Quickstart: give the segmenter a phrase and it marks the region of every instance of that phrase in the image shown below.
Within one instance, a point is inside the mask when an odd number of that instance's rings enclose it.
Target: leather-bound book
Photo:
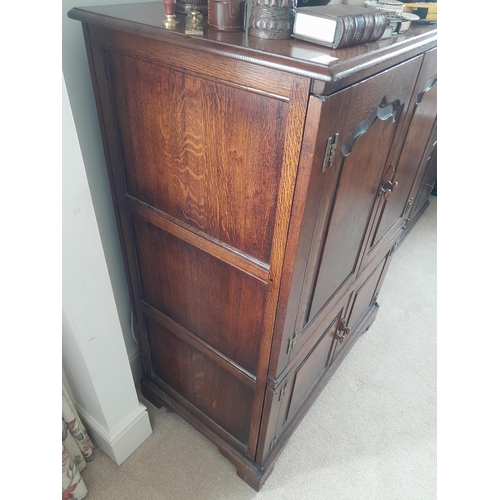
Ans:
[[[354,5],[334,5],[314,6],[297,8],[292,35],[293,37],[314,43],[331,47],[335,49],[371,42],[380,39],[386,30],[388,17],[385,12],[372,8]]]

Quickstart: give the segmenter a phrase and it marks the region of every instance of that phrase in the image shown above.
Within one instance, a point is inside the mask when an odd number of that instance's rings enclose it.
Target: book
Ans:
[[[355,5],[334,4],[319,6],[301,7],[297,8],[292,34],[296,38],[330,47],[336,49],[371,42],[380,39],[386,30],[388,19],[387,13],[374,8]]]

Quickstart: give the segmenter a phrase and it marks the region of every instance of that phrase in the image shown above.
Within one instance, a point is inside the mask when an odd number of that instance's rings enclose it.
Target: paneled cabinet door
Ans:
[[[398,136],[405,117],[422,60],[419,56],[325,98],[311,97],[309,112],[314,112],[318,117],[316,143],[324,147],[315,147],[313,175],[323,175],[324,180],[319,191],[314,194],[319,200],[311,245],[308,255],[295,327],[298,335],[317,317],[319,312],[334,306],[352,284],[358,272],[360,258],[367,239],[380,184],[392,151],[394,137]]]
[[[393,244],[380,261],[373,261],[371,265],[367,267],[357,280],[358,285],[355,288],[351,298],[343,327],[336,336],[332,359],[337,359],[350,343],[352,343],[352,334],[357,336],[366,329],[365,325],[373,310],[378,306],[376,302],[381,287],[389,266],[391,258],[394,252],[395,244]]]
[[[400,145],[395,149],[393,158],[390,162],[385,172],[378,190],[380,201],[377,212],[377,219],[374,225],[366,251],[366,255],[363,268],[369,263],[372,255],[376,254],[378,248],[385,248],[388,241],[392,240],[396,234],[402,227],[411,207],[410,194],[416,180],[419,169],[426,160],[425,155],[428,149],[437,115],[437,49],[433,49],[425,54],[412,98],[411,104],[402,136],[404,140],[398,141]],[[397,156],[401,150],[398,161],[394,160]]]
[[[282,438],[288,429],[298,422],[306,407],[312,403],[318,393],[317,389],[320,385],[331,364],[334,343],[339,334],[339,329],[347,322],[345,317],[347,300],[344,300],[330,317],[327,326],[320,333],[319,338],[309,351],[296,361],[286,374],[276,388],[266,387],[265,405],[264,412],[268,415],[263,420],[267,426],[262,432],[263,436],[258,450],[257,461],[261,463],[268,457],[277,441]]]
[[[405,220],[404,227],[411,227],[425,209],[431,192],[436,182],[437,178],[437,126],[435,125],[427,153],[425,156],[425,160],[421,168],[422,172],[417,178],[417,180],[410,196],[408,212],[405,216]]]

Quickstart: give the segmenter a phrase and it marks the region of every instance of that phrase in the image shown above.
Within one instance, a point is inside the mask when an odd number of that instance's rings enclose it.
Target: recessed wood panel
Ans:
[[[153,373],[175,391],[239,441],[247,446],[254,391],[202,354],[195,348],[184,342],[167,329],[162,327],[147,317],[148,340],[151,354]]]
[[[418,57],[408,61],[402,65],[388,70],[333,95],[323,103],[319,127],[320,133],[336,139],[337,144],[331,169],[340,175],[331,177],[332,182],[323,190],[317,220],[309,267],[309,273],[304,282],[304,290],[308,297],[304,324],[312,320],[325,305],[345,289],[354,278],[367,240],[381,181],[395,147],[394,142],[402,128],[422,58]],[[307,293],[309,285],[312,293]]]
[[[126,184],[129,194],[231,246],[264,262],[269,262],[276,211],[276,202],[283,160],[284,126],[287,120],[288,104],[272,98],[185,74],[114,52],[107,52],[107,62],[114,96],[117,122],[120,134]]]
[[[322,373],[326,370],[331,347],[333,343],[333,337],[337,321],[327,334],[325,334],[319,343],[301,365],[297,368],[293,382],[292,395],[290,401],[286,420],[292,418],[305,400],[320,377]]]
[[[267,285],[262,281],[225,262],[221,261],[133,214],[132,218],[135,236],[139,270],[143,296],[143,300],[203,340],[252,374],[256,374],[260,344],[263,326],[263,315]]]
[[[416,88],[415,102],[413,103],[412,116],[402,151],[398,161],[394,181],[398,183],[398,189],[392,193],[389,198],[384,204],[383,210],[377,227],[370,245],[370,249],[376,246],[379,242],[405,215],[408,198],[421,163],[426,160],[422,157],[428,149],[428,142],[437,117],[437,54],[435,50],[426,54],[419,77]]]
[[[351,329],[355,329],[368,311],[375,301],[374,298],[376,290],[379,284],[379,281],[387,261],[384,259],[379,263],[377,267],[356,291],[354,297],[352,308],[348,320],[348,324]]]
[[[376,196],[384,163],[387,155],[387,147],[394,132],[395,122],[391,119],[385,121],[377,120],[366,134],[359,137],[351,153],[344,159],[341,176],[332,213],[319,271],[310,313],[310,319],[314,316],[343,283],[354,271],[358,258],[366,229]],[[382,147],[373,147],[378,144]]]

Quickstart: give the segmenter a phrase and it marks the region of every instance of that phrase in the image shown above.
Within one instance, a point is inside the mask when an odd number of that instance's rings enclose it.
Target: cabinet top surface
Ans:
[[[249,36],[247,32],[220,32],[208,27],[204,17],[203,35],[185,35],[185,16],[177,14],[177,23],[174,29],[165,29],[162,24],[165,14],[163,2],[157,2],[74,8],[68,13],[69,17],[91,25],[98,25],[164,41],[173,46],[181,46],[204,52],[210,52],[268,67],[297,74],[325,82],[333,82],[358,71],[365,71],[370,67],[376,72],[379,65],[390,64],[391,60],[411,57],[437,45],[437,25],[413,24],[408,32],[387,39],[337,50],[298,40],[270,40]]]

